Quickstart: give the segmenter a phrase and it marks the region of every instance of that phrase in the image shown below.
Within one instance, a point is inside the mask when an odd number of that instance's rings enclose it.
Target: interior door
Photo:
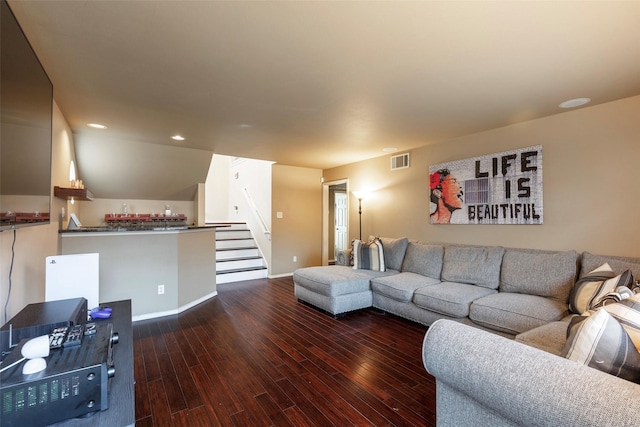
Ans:
[[[347,231],[348,219],[347,208],[348,198],[346,192],[335,192],[335,201],[334,205],[335,213],[334,217],[335,227],[335,240],[334,257],[338,251],[348,248],[348,242]]]

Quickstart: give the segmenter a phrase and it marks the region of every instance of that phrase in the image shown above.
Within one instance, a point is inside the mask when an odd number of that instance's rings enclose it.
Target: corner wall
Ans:
[[[418,240],[562,250],[572,249],[602,254],[640,257],[640,222],[637,218],[640,207],[639,175],[640,155],[640,96],[637,96],[467,136],[437,144],[411,150],[411,168],[390,172],[389,155],[324,171],[325,181],[349,178],[351,188],[374,190],[371,196],[363,202],[362,217],[363,237],[372,234],[393,237],[405,236]],[[429,221],[430,210],[428,177],[429,165],[505,151],[539,144],[543,146],[544,225],[432,225]],[[357,200],[350,194],[350,239],[358,236]]]
[[[270,276],[288,275],[298,268],[317,265],[321,265],[322,188],[321,179],[322,172],[318,169],[313,169],[273,164],[272,171],[272,256],[270,267]],[[278,218],[278,212],[282,212],[282,218]],[[293,261],[294,255],[297,260]]]

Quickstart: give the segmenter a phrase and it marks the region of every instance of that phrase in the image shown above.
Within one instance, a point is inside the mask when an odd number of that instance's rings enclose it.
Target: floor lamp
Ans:
[[[359,240],[362,240],[362,207],[361,203],[363,198],[364,198],[364,193],[361,191],[353,191],[354,196],[358,199],[359,211],[358,209],[359,217]]]

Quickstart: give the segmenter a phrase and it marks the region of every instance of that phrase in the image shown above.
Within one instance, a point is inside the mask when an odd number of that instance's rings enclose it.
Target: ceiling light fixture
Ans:
[[[101,124],[95,123],[88,123],[87,126],[92,128],[99,129],[107,129],[107,126]]]
[[[589,98],[575,98],[563,102],[559,104],[560,109],[561,108],[565,108],[565,109],[578,107],[586,104],[590,102],[592,100]]]
[[[183,136],[179,135],[175,135],[170,138],[177,141],[183,141],[186,139]]]
[[[394,147],[387,147],[382,149],[382,151],[386,153],[391,153],[397,151],[398,149]]]

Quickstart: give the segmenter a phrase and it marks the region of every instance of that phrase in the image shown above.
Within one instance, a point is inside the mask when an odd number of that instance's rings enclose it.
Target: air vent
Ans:
[[[409,168],[410,164],[409,161],[409,157],[410,159],[409,153],[403,153],[405,154],[396,155],[391,157],[391,170],[395,170]]]

